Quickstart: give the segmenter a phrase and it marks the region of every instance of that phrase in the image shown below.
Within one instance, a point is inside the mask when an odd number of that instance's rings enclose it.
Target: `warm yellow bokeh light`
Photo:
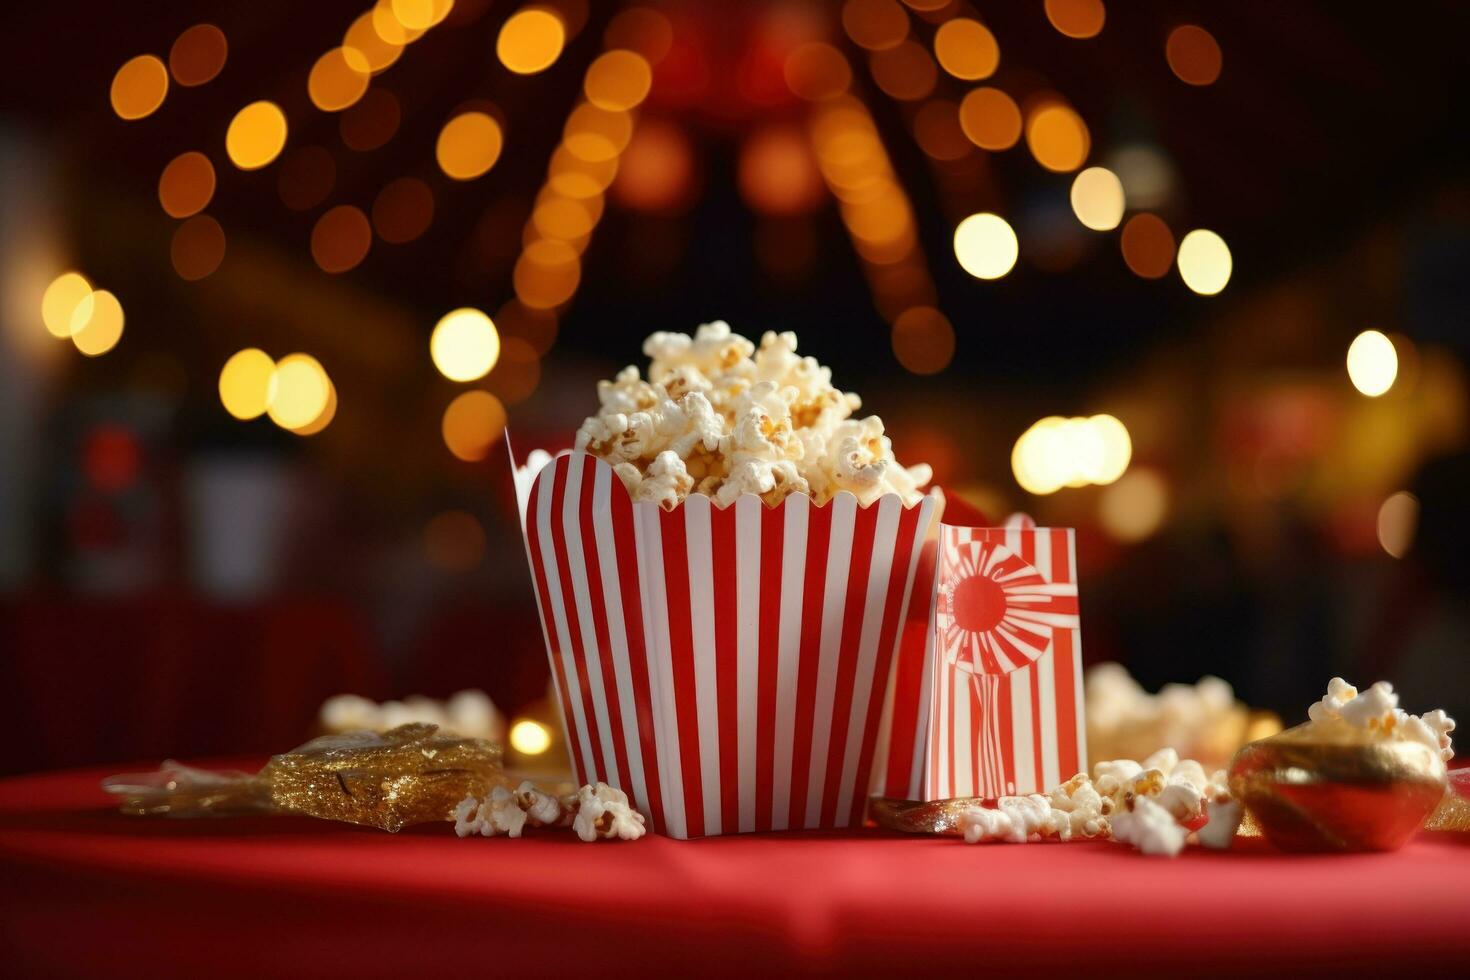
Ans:
[[[275,160],[284,147],[287,136],[287,120],[280,107],[269,101],[262,100],[247,105],[238,112],[230,123],[226,136],[226,151],[231,160],[240,170],[251,170],[262,168]]]
[[[589,103],[582,103],[570,114],[565,125],[563,144],[569,153],[582,160],[592,163],[602,162],[617,157],[627,146],[633,134],[632,116],[626,112],[606,110]]]
[[[1124,225],[1120,238],[1120,246],[1125,262],[1131,271],[1142,278],[1157,279],[1166,275],[1173,263],[1175,255],[1175,245],[1173,236],[1167,224],[1156,215],[1149,213],[1134,214]]]
[[[1033,156],[1043,168],[1056,172],[1070,172],[1082,166],[1090,151],[1090,133],[1085,123],[1072,108],[1057,102],[1049,102],[1032,112],[1026,123],[1026,139]]]
[[[313,104],[323,111],[333,112],[342,110],[356,103],[366,93],[370,80],[370,73],[355,66],[354,60],[360,63],[361,59],[355,52],[350,59],[346,48],[336,47],[323,54],[313,65],[308,78],[308,94]]]
[[[956,339],[952,324],[945,315],[933,307],[917,306],[905,310],[894,319],[891,334],[891,341],[895,358],[910,372],[921,375],[935,374],[947,367],[954,357]]]
[[[1059,430],[1066,422],[1062,417],[1053,416],[1038,421],[1017,439],[1012,452],[1012,470],[1017,483],[1030,494],[1043,495],[1055,492],[1069,481],[1071,470],[1066,461],[1065,448]]]
[[[540,723],[529,719],[520,719],[513,724],[509,732],[509,741],[512,748],[521,755],[540,755],[550,748],[552,740],[550,730]]]
[[[394,16],[406,29],[423,31],[437,23],[435,16],[435,0],[391,0],[391,9]],[[448,13],[449,4],[444,4],[444,14]]]
[[[1124,424],[1112,415],[1101,414],[1086,418],[1067,418],[1051,416],[1038,421],[1019,437],[1014,446],[1012,456],[1013,473],[1019,485],[1029,493],[1046,495],[1065,487],[1077,488],[1088,485],[1107,485],[1118,481],[1128,469],[1132,455],[1131,439]]]
[[[977,80],[989,77],[997,70],[1000,60],[1000,51],[993,33],[985,26],[977,21],[966,18],[954,18],[941,25],[934,36],[934,51],[940,65],[953,77],[964,80]]]
[[[129,60],[117,71],[111,84],[110,97],[112,108],[119,117],[126,120],[134,120],[146,117],[158,109],[166,97],[169,81],[168,71],[161,59],[151,54],[138,56]]]
[[[1132,453],[1131,437],[1125,425],[1116,417],[1106,414],[1098,414],[1087,420],[1088,426],[1102,447],[1101,463],[1087,475],[1089,482],[1099,485],[1111,484],[1119,479],[1127,469],[1131,461]]]
[[[1367,330],[1357,336],[1348,349],[1346,363],[1350,380],[1358,391],[1370,397],[1378,397],[1390,390],[1396,380],[1398,372],[1398,355],[1393,342],[1379,330]]]
[[[392,7],[392,0],[379,0],[370,12],[374,30],[384,42],[401,47],[413,42],[423,35],[424,29],[412,29],[405,27],[395,14]]]
[[[1102,492],[1099,498],[1098,523],[1116,540],[1126,543],[1139,542],[1154,534],[1162,525],[1168,513],[1170,495],[1168,485],[1160,474],[1150,469],[1141,469],[1132,472]]]
[[[316,435],[328,427],[335,417],[338,406],[337,392],[335,386],[327,376],[328,398],[321,412],[312,420],[304,425],[289,429],[293,434],[304,437]]]
[[[484,459],[491,447],[503,434],[507,418],[504,406],[496,396],[484,390],[471,390],[457,396],[447,407],[443,416],[441,430],[446,446],[454,456],[468,463]]]
[[[1171,69],[1179,79],[1191,85],[1200,86],[1210,85],[1218,79],[1222,68],[1223,56],[1218,43],[1210,32],[1197,25],[1183,25],[1172,30],[1166,41],[1166,59]]]
[[[600,195],[615,179],[618,168],[618,159],[613,157],[597,161],[586,161],[575,156],[560,144],[553,154],[548,169],[547,187],[553,192],[564,197],[582,199]]]
[[[169,59],[169,68],[175,82],[182,86],[193,87],[205,84],[217,76],[224,66],[228,52],[228,41],[222,30],[213,24],[201,23],[188,28],[179,35],[170,50]]]
[[[481,378],[493,368],[500,351],[500,342],[497,330],[489,316],[477,309],[465,307],[450,312],[440,319],[431,336],[430,350],[433,363],[445,377],[453,381],[466,382]]]
[[[321,416],[330,401],[331,384],[323,367],[315,358],[300,352],[284,357],[277,363],[268,386],[268,412],[272,420],[282,428],[293,430],[309,425]]]
[[[71,337],[74,316],[82,305],[92,294],[92,287],[86,278],[77,272],[67,272],[60,275],[49,284],[42,297],[41,310],[43,324],[51,335],[60,339]],[[84,313],[90,316],[90,306]]]
[[[207,156],[196,151],[188,151],[174,158],[165,168],[160,178],[158,191],[161,206],[170,217],[186,218],[204,209],[213,197],[216,181],[214,168]]]
[[[870,50],[883,50],[897,46],[907,37],[909,30],[908,16],[896,0],[846,0],[842,9],[841,18],[846,33],[858,45]]]
[[[1379,543],[1386,553],[1395,558],[1403,558],[1411,548],[1417,528],[1420,506],[1418,499],[1411,493],[1400,491],[1389,496],[1380,507],[1377,517],[1377,535]]]
[[[960,125],[968,139],[983,149],[994,151],[1009,149],[1019,140],[1022,130],[1022,115],[1016,103],[1006,92],[990,87],[980,87],[968,93],[962,101],[959,110]]]
[[[481,176],[494,166],[500,155],[503,145],[502,131],[497,121],[484,112],[473,111],[460,114],[449,121],[441,131],[436,147],[436,158],[445,175],[457,180],[469,180]]]
[[[651,87],[652,73],[648,61],[640,54],[627,50],[612,50],[598,57],[588,68],[585,76],[584,91],[588,100],[600,108],[617,111],[632,109],[645,99]]]
[[[236,353],[227,360],[221,371],[218,383],[219,396],[224,409],[236,419],[251,420],[264,414],[269,406],[272,376],[276,368],[275,361],[264,351],[254,348],[247,348]]]
[[[115,347],[121,338],[124,328],[124,313],[120,303],[112,293],[106,290],[97,290],[92,292],[78,304],[72,315],[71,338],[78,351],[87,356],[95,357],[106,353]]]
[[[1204,229],[1196,229],[1184,236],[1179,245],[1176,262],[1181,276],[1188,288],[1202,295],[1214,295],[1224,289],[1230,278],[1233,266],[1232,257],[1228,247],[1222,238],[1214,232]]]
[[[955,230],[953,243],[956,257],[962,267],[974,277],[991,280],[1003,277],[1013,268],[1018,257],[1018,240],[1011,226],[998,215],[981,212],[965,218]]]
[[[1107,15],[1102,0],[1045,0],[1044,9],[1048,19],[1057,31],[1069,37],[1083,39],[1096,36],[1103,28]]]
[[[520,10],[507,19],[497,37],[496,52],[499,59],[506,68],[517,74],[533,74],[544,70],[554,64],[564,48],[566,37],[565,27],[560,19],[549,10],[531,7]]]
[[[1074,180],[1070,193],[1071,206],[1079,221],[1087,228],[1098,231],[1109,231],[1120,225],[1125,209],[1125,197],[1122,183],[1113,172],[1101,167],[1093,167],[1081,171]]]
[[[514,267],[512,278],[517,297],[524,306],[536,310],[549,310],[569,300],[579,284],[581,268],[577,250],[570,243],[549,239],[538,239],[528,244]]]
[[[543,237],[571,242],[591,233],[599,216],[588,205],[600,209],[601,198],[595,196],[587,199],[575,199],[553,195],[548,196],[535,207],[532,216],[532,222],[537,232]]]
[[[384,70],[396,62],[404,50],[404,42],[392,42],[380,35],[375,26],[373,12],[369,11],[359,16],[345,32],[342,44],[342,51],[348,65],[358,72],[374,74]]]
[[[783,75],[789,89],[800,98],[810,101],[823,101],[833,99],[846,92],[852,81],[851,68],[845,56],[833,46],[822,42],[811,42],[796,47],[788,56],[783,67]]]

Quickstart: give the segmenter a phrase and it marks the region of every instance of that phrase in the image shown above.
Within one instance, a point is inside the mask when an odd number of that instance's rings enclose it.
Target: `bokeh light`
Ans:
[[[504,407],[496,396],[487,391],[473,390],[459,394],[447,407],[442,418],[441,431],[446,446],[455,457],[467,462],[476,462],[484,459],[493,445],[503,434],[507,418]]]
[[[275,361],[265,352],[256,348],[247,348],[236,353],[227,360],[220,373],[218,388],[221,404],[230,415],[239,420],[250,420],[265,414],[269,406],[271,378],[275,370]]]
[[[1124,543],[1136,543],[1154,535],[1163,524],[1168,514],[1170,499],[1169,486],[1156,470],[1141,468],[1131,472],[1101,493],[1098,502],[1098,519],[1104,530],[1114,539]]]
[[[124,329],[124,311],[116,296],[107,290],[94,290],[81,300],[73,312],[70,335],[73,343],[79,352],[90,357],[100,356],[113,349],[121,339]]]
[[[1022,133],[1022,115],[1016,102],[1006,93],[993,87],[980,87],[968,93],[960,103],[959,118],[963,132],[976,145],[986,150],[997,151],[1008,149],[1016,144]]]
[[[545,9],[529,7],[516,12],[504,23],[497,38],[496,49],[497,56],[503,65],[512,72],[525,75],[534,74],[549,68],[561,54],[566,40],[566,32],[562,21],[553,13]]]
[[[269,101],[262,100],[250,104],[241,109],[232,120],[226,133],[226,151],[234,165],[243,171],[262,168],[275,160],[284,147],[287,136],[287,120],[280,107]]]
[[[771,215],[792,215],[808,212],[818,204],[822,197],[821,177],[808,140],[794,124],[775,123],[759,128],[742,143],[737,164],[737,184],[743,200],[754,210]]]
[[[1122,183],[1114,173],[1102,167],[1093,167],[1081,171],[1074,180],[1070,192],[1070,201],[1074,212],[1080,222],[1087,228],[1098,231],[1108,231],[1118,227],[1125,210],[1125,198]]]
[[[500,340],[494,324],[486,314],[477,309],[467,307],[454,310],[442,317],[436,325],[430,339],[430,351],[433,362],[442,375],[453,381],[466,382],[483,377],[493,368],[500,354]]]
[[[1206,86],[1216,82],[1221,72],[1223,59],[1220,47],[1211,33],[1198,25],[1183,25],[1174,29],[1168,36],[1165,47],[1166,59],[1173,73],[1182,81],[1195,86]]]
[[[310,246],[313,259],[323,271],[334,274],[345,272],[359,265],[366,257],[370,249],[372,232],[368,218],[361,209],[350,205],[338,205],[323,213],[313,227]]]
[[[618,160],[616,156],[596,161],[587,161],[573,155],[563,146],[558,146],[552,156],[548,169],[547,188],[556,194],[574,198],[585,198],[600,195],[614,181],[618,168]]]
[[[1090,150],[1090,135],[1086,124],[1070,106],[1053,101],[1042,102],[1030,115],[1026,124],[1026,139],[1033,156],[1043,168],[1056,172],[1070,172],[1082,166]]]
[[[1395,558],[1403,558],[1412,546],[1417,528],[1420,508],[1418,498],[1407,492],[1401,491],[1393,494],[1384,500],[1378,511],[1376,524],[1378,541],[1386,553]]]
[[[499,123],[486,112],[471,111],[455,116],[441,130],[436,147],[436,158],[445,175],[457,180],[469,180],[479,177],[491,169],[499,158],[503,145],[503,136]]]
[[[1201,295],[1214,295],[1224,289],[1230,278],[1233,266],[1231,253],[1223,239],[1215,232],[1204,229],[1197,229],[1186,234],[1179,244],[1177,260],[1180,275],[1188,288]]]
[[[1081,39],[1091,38],[1100,33],[1104,26],[1106,13],[1102,0],[1045,0],[1044,7],[1047,18],[1057,31],[1069,37]]]
[[[372,225],[379,238],[389,243],[402,244],[418,238],[429,228],[434,215],[434,197],[429,185],[419,178],[405,177],[390,182],[377,194],[372,207]]]
[[[604,46],[608,49],[626,49],[638,52],[651,64],[658,64],[667,54],[673,43],[673,29],[667,17],[657,10],[646,7],[630,7],[618,12],[609,24],[604,34]]]
[[[385,70],[396,62],[404,50],[404,42],[393,42],[380,35],[375,27],[373,12],[369,11],[362,14],[354,21],[345,33],[342,45],[344,56],[351,67],[360,72],[374,74]]]
[[[327,400],[322,409],[314,419],[307,423],[290,429],[296,436],[307,437],[316,435],[328,427],[335,417],[338,407],[338,399],[335,384],[331,381],[330,376],[326,376],[327,386]]]
[[[424,31],[440,23],[449,13],[453,7],[453,0],[391,0],[391,9],[394,17],[407,29],[417,31]]]
[[[641,54],[627,50],[612,50],[601,55],[588,67],[584,81],[584,91],[588,101],[601,108],[616,111],[626,111],[639,105],[648,95],[652,80],[651,66]]]
[[[366,93],[370,80],[369,72],[355,67],[344,48],[336,47],[325,52],[313,65],[308,78],[308,94],[313,104],[323,111],[336,112],[353,105]]]
[[[938,80],[938,68],[926,47],[908,39],[895,46],[874,52],[870,57],[870,71],[876,84],[888,96],[903,101],[917,101],[931,94]]]
[[[512,725],[509,732],[509,741],[512,748],[521,755],[538,755],[544,753],[552,746],[552,736],[550,731],[544,724],[528,719],[520,719]]]
[[[158,192],[162,208],[170,217],[181,218],[188,217],[204,209],[213,197],[216,181],[215,171],[208,157],[196,151],[188,151],[174,158],[165,168],[160,177]]]
[[[847,91],[852,81],[851,68],[845,56],[831,45],[821,42],[811,42],[797,47],[788,56],[783,68],[784,78],[790,90],[800,98],[810,101],[824,101],[836,98]]]
[[[1109,156],[1107,164],[1117,175],[1122,184],[1130,208],[1153,209],[1165,206],[1173,197],[1176,181],[1175,169],[1167,156],[1158,148],[1149,144],[1134,144],[1122,146]]]
[[[953,242],[956,258],[965,271],[980,279],[991,280],[1003,277],[1013,268],[1018,257],[1018,240],[1013,230],[1005,219],[995,214],[981,212],[965,218],[955,230]]]
[[[545,196],[534,208],[531,221],[536,233],[543,237],[570,242],[578,240],[591,233],[599,216],[589,205],[593,202],[600,202],[600,198],[577,199],[551,194]]]
[[[909,29],[908,16],[897,0],[845,0],[841,14],[841,18],[844,29],[853,42],[870,50],[882,50],[896,46],[906,39]]]
[[[662,119],[648,119],[639,123],[630,141],[622,153],[612,191],[618,201],[631,208],[647,211],[673,211],[688,203],[692,196],[696,170],[693,147],[681,126]],[[560,234],[551,236],[567,240],[576,236]]]
[[[934,51],[940,65],[953,77],[969,81],[984,79],[995,73],[1000,64],[1000,49],[992,32],[980,22],[965,17],[957,17],[942,24],[934,35]]]
[[[1017,439],[1012,452],[1012,470],[1018,484],[1029,493],[1040,495],[1053,493],[1062,488],[1112,484],[1120,479],[1128,469],[1132,456],[1131,439],[1125,425],[1114,416],[1104,414],[1085,418],[1066,418],[1052,416],[1039,420]]]
[[[474,569],[483,561],[486,541],[484,529],[474,516],[462,510],[450,510],[436,515],[427,525],[424,532],[425,555],[431,564],[445,572],[466,572]]]
[[[949,319],[933,307],[919,306],[905,310],[894,319],[891,338],[894,355],[901,365],[912,373],[923,375],[935,374],[947,367],[953,358],[956,342],[955,333]]]
[[[79,273],[70,271],[58,276],[49,284],[42,297],[41,310],[43,324],[50,334],[59,339],[69,338],[72,334],[74,317],[80,307],[92,294],[91,283]]]
[[[226,251],[226,235],[218,221],[209,215],[199,214],[188,219],[175,230],[170,247],[170,260],[177,274],[186,281],[197,281],[210,275],[218,269],[222,262]]]
[[[558,321],[554,312],[543,309],[532,309],[513,299],[501,305],[496,312],[494,320],[497,326],[497,332],[504,338],[520,338],[529,343],[538,356],[544,356],[554,344],[558,331]]]
[[[1361,393],[1370,397],[1381,396],[1391,389],[1397,377],[1399,361],[1395,346],[1388,336],[1377,330],[1368,330],[1359,334],[1349,346],[1346,360],[1348,375],[1354,387]]]
[[[193,87],[205,84],[217,76],[223,68],[227,58],[228,44],[226,36],[217,26],[207,23],[201,23],[188,28],[178,36],[170,50],[168,64],[175,83],[185,87]]]
[[[268,386],[268,415],[278,426],[290,430],[300,429],[316,421],[327,408],[331,395],[331,384],[324,368],[315,358],[303,353],[292,353],[277,362]]]
[[[1167,275],[1174,262],[1175,246],[1173,235],[1166,223],[1156,215],[1149,213],[1140,213],[1133,216],[1125,223],[1120,239],[1121,250],[1126,264],[1132,272],[1143,278],[1156,279]]]
[[[123,120],[135,120],[149,116],[161,106],[167,94],[169,76],[163,62],[155,55],[140,55],[129,60],[118,69],[111,84],[110,99],[114,112]]]
[[[296,211],[310,210],[324,201],[335,185],[336,166],[331,153],[321,146],[306,146],[294,150],[283,158],[278,174],[277,191],[285,206]]]
[[[344,111],[339,120],[339,131],[344,144],[353,150],[365,152],[384,146],[395,135],[401,122],[401,107],[398,99],[391,91],[375,86],[356,104]]]
[[[928,156],[938,161],[952,161],[961,159],[972,151],[972,146],[961,125],[958,104],[945,99],[935,99],[927,102],[916,111],[912,124],[914,139]]]
[[[517,297],[522,304],[533,309],[551,309],[570,299],[580,282],[580,263],[577,251],[567,243],[549,239],[539,239],[528,244],[517,261],[513,271],[513,283]]]
[[[570,154],[587,162],[596,163],[610,160],[621,154],[632,138],[634,127],[631,115],[627,112],[607,110],[588,103],[582,103],[570,113],[564,128],[563,144]]]

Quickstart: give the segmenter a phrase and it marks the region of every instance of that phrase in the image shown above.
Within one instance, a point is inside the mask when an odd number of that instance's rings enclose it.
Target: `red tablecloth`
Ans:
[[[653,837],[632,843],[586,845],[561,832],[518,839],[456,839],[448,825],[420,827],[396,836],[301,818],[247,818],[194,821],[130,818],[115,813],[97,785],[103,770],[29,776],[0,783],[0,973],[15,975],[475,976],[664,975],[674,970],[762,977],[802,973],[903,974],[961,969],[979,977],[1000,968],[1065,971],[1065,976],[1315,973],[1329,970],[1378,975],[1465,960],[1470,911],[1470,835],[1426,834],[1395,855],[1283,856],[1254,841],[1227,855],[1191,850],[1175,861],[1145,858],[1111,843],[966,846],[957,840],[862,832],[751,835],[682,842]]]

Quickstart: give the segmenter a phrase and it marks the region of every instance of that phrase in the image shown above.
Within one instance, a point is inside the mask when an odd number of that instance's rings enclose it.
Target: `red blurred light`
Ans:
[[[121,426],[110,424],[96,426],[87,436],[82,447],[82,466],[87,479],[96,489],[106,492],[118,492],[126,489],[136,482],[141,469],[141,448],[134,434]]]

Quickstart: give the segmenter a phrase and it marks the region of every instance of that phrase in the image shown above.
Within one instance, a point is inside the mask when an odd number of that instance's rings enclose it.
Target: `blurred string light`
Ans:
[[[941,312],[933,307],[915,306],[904,311],[895,318],[892,328],[892,345],[895,356],[902,366],[913,373],[921,375],[935,374],[945,369],[953,359],[956,342],[955,333],[949,319]]]
[[[1100,526],[1113,538],[1125,543],[1136,543],[1153,535],[1163,524],[1168,512],[1170,500],[1169,487],[1163,477],[1153,469],[1139,468],[1131,471],[1103,490],[1098,499],[1098,515]]]
[[[325,415],[336,413],[334,387],[324,368],[315,358],[303,353],[294,353],[281,358],[277,363],[269,378],[267,390],[267,414],[281,428],[304,434],[313,434],[321,429],[318,424]]]
[[[1214,295],[1224,289],[1230,279],[1233,266],[1231,254],[1224,240],[1215,232],[1204,229],[1197,229],[1186,234],[1179,244],[1177,262],[1181,277],[1189,289],[1201,295]]]
[[[156,56],[149,54],[136,56],[123,64],[114,75],[110,91],[110,102],[115,113],[124,120],[137,120],[149,116],[161,106],[167,94],[169,79],[168,71],[162,61]]]
[[[841,22],[846,33],[855,44],[872,51],[878,51],[893,48],[900,44],[907,38],[909,31],[909,18],[898,0],[846,0],[841,10]]]
[[[1166,59],[1171,70],[1182,81],[1193,86],[1206,86],[1215,82],[1221,73],[1223,57],[1218,43],[1210,32],[1197,25],[1183,25],[1174,29],[1168,36],[1165,47]]]
[[[915,41],[905,40],[895,46],[872,52],[869,57],[869,69],[876,85],[891,98],[908,102],[922,100],[933,92],[939,77],[939,68],[926,48]]]
[[[822,178],[809,142],[793,123],[769,123],[757,129],[742,142],[737,161],[737,183],[741,196],[749,207],[763,214],[781,216],[807,213],[816,207],[822,196]]]
[[[430,351],[433,362],[442,375],[453,381],[464,382],[480,379],[492,370],[500,353],[500,340],[495,325],[485,313],[473,308],[466,307],[454,310],[442,317],[436,325],[431,336]]]
[[[1173,264],[1175,256],[1175,244],[1173,235],[1166,223],[1156,215],[1144,212],[1133,215],[1124,225],[1119,241],[1124,260],[1131,271],[1142,278],[1157,279],[1167,275]]]
[[[494,443],[503,435],[507,417],[504,407],[496,396],[487,391],[473,390],[462,393],[450,402],[443,415],[441,430],[445,445],[455,457],[466,462],[475,462],[485,459]]]
[[[978,147],[992,151],[1006,150],[1015,145],[1022,135],[1023,121],[1019,107],[1009,95],[999,89],[991,87],[980,87],[969,92],[960,103],[959,118],[963,132]]]
[[[334,274],[348,271],[356,267],[366,258],[371,246],[372,230],[368,218],[359,208],[349,205],[338,205],[323,213],[314,224],[310,242],[310,250],[315,262],[323,271]]]
[[[1125,211],[1125,197],[1122,183],[1114,173],[1102,167],[1091,167],[1080,172],[1074,180],[1070,192],[1070,200],[1072,208],[1078,219],[1085,227],[1097,231],[1109,231],[1119,226]]]
[[[168,64],[170,72],[175,82],[181,86],[190,87],[200,86],[212,80],[221,72],[227,59],[228,47],[227,39],[222,30],[213,24],[201,23],[188,28],[178,36],[170,50]]]
[[[999,279],[1012,270],[1018,257],[1018,242],[1014,231],[1005,219],[995,214],[983,212],[967,216],[956,228],[953,239],[955,255],[962,268],[974,277],[987,280]]]
[[[551,10],[538,7],[524,7],[506,20],[497,37],[496,54],[503,65],[513,73],[525,75],[539,73],[554,64],[562,52],[566,41],[566,28],[561,19]]]
[[[1377,538],[1383,550],[1393,558],[1403,558],[1412,546],[1417,528],[1420,508],[1418,499],[1412,494],[1401,491],[1393,494],[1384,500],[1377,514]]]
[[[335,47],[326,52],[315,62],[308,76],[308,94],[313,104],[322,111],[331,112],[341,111],[354,104],[364,96],[367,91],[370,79],[368,71],[355,66],[364,62],[355,49],[353,59],[349,60],[347,48]]]
[[[618,49],[605,52],[594,60],[586,71],[583,89],[587,100],[600,109],[618,112],[627,111],[639,105],[648,96],[652,81],[652,69],[646,58],[631,50]]]
[[[124,329],[124,311],[116,296],[107,290],[95,290],[79,301],[72,315],[70,337],[78,352],[90,357],[100,356],[113,349],[121,339]]]
[[[177,156],[166,166],[160,177],[158,192],[161,206],[169,216],[182,219],[198,213],[208,205],[214,194],[216,179],[214,168],[208,157],[198,151],[188,151]]]
[[[1349,346],[1346,359],[1348,375],[1354,387],[1361,393],[1369,397],[1381,396],[1391,389],[1398,375],[1399,358],[1394,344],[1390,338],[1378,330],[1368,330],[1359,334]]]
[[[1047,417],[1034,424],[1016,440],[1012,454],[1012,470],[1018,484],[1030,494],[1047,495],[1065,487],[1111,484],[1119,479],[1127,469],[1132,455],[1131,439],[1123,423],[1111,415],[1102,414],[1086,418]]]
[[[447,122],[439,134],[436,146],[436,158],[442,171],[452,179],[463,181],[472,180],[488,172],[499,159],[503,146],[503,136],[499,123],[487,113],[480,111],[469,111],[457,115]]]
[[[1026,118],[1025,134],[1028,147],[1038,164],[1052,172],[1070,172],[1079,168],[1087,159],[1091,146],[1091,137],[1087,126],[1075,110],[1054,96],[1038,99]]]
[[[935,56],[945,71],[958,80],[972,81],[988,78],[998,69],[1000,62],[1000,48],[992,32],[978,21],[961,16],[942,23],[935,33],[933,44]]]
[[[265,351],[255,348],[247,348],[236,353],[227,360],[220,373],[218,388],[221,403],[231,416],[240,420],[250,420],[265,414],[270,404],[270,382],[276,363]]]
[[[358,72],[370,74],[377,74],[392,66],[401,57],[406,45],[406,40],[391,40],[380,34],[377,28],[373,11],[368,11],[359,16],[348,28],[343,37],[342,50],[348,65]],[[395,36],[406,36],[406,31],[394,31]]]
[[[956,161],[966,157],[971,151],[971,144],[960,123],[959,105],[947,99],[937,98],[925,102],[915,113],[912,120],[912,128],[915,140],[926,154],[933,159],[942,162]]]
[[[247,105],[236,114],[229,125],[226,136],[226,151],[234,165],[242,170],[260,169],[275,160],[284,147],[287,135],[287,120],[280,107],[269,101],[262,100]]]
[[[49,284],[42,297],[41,310],[43,324],[51,335],[59,339],[69,339],[72,335],[74,318],[79,308],[92,294],[92,286],[84,276],[73,270],[58,276]]]
[[[673,212],[688,204],[694,192],[696,168],[693,148],[683,128],[665,119],[642,119],[638,124],[630,141],[618,161],[618,173],[610,189],[616,200],[628,207],[649,212]],[[573,201],[563,199],[560,205],[554,195],[550,200],[537,206],[536,214],[546,214],[555,206],[573,216],[573,207],[587,212],[591,221],[583,231],[572,233],[580,224],[566,223],[566,233],[557,235],[540,221],[536,222],[538,230],[548,237],[559,237],[569,241],[578,240],[589,233],[600,216],[600,198],[585,198]]]
[[[845,56],[832,45],[821,42],[809,42],[793,49],[783,64],[783,77],[789,89],[800,98],[814,103],[835,99],[847,93],[852,81],[851,68]]]
[[[199,214],[189,218],[175,230],[170,247],[170,258],[176,273],[185,281],[195,281],[205,278],[218,269],[222,262],[226,251],[226,236],[218,221],[209,215]]]
[[[515,751],[523,755],[539,755],[544,753],[552,746],[552,735],[548,727],[536,721],[528,719],[520,719],[511,726],[508,737],[510,745]]]
[[[657,65],[668,53],[673,44],[673,28],[667,17],[659,11],[651,8],[634,6],[623,9],[612,18],[604,34],[604,47],[609,50],[624,49],[638,52],[651,64]]]
[[[1071,38],[1084,39],[1094,37],[1102,31],[1107,16],[1102,0],[1045,0],[1044,9],[1048,20],[1057,31]]]

